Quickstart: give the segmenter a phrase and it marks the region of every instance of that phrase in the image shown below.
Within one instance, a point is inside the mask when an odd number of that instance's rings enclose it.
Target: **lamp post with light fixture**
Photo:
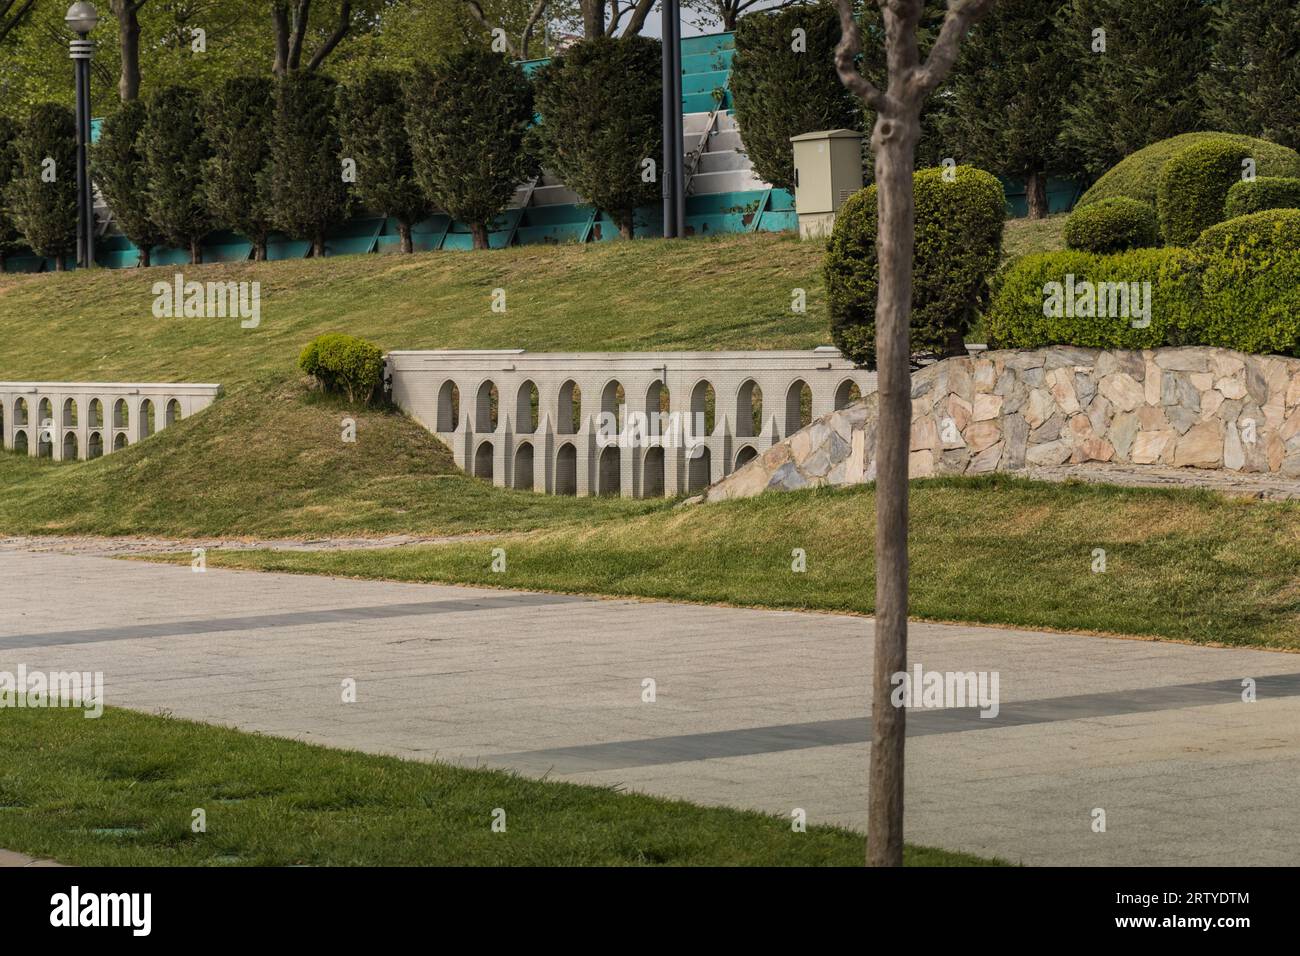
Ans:
[[[88,148],[91,136],[90,107],[90,64],[95,44],[88,36],[98,23],[98,15],[93,5],[85,0],[78,0],[67,11],[64,21],[77,36],[70,41],[70,57],[75,63],[77,150],[78,217],[77,267],[91,267],[94,263],[94,222],[93,187],[88,167]]]

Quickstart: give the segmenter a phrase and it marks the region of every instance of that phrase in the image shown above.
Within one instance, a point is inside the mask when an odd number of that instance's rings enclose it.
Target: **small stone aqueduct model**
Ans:
[[[1192,347],[1137,351],[1103,350],[1060,346],[1026,351],[997,351],[950,359],[923,368],[912,377],[911,477],[1027,470],[1093,462],[1207,469],[1300,478],[1300,359],[1246,354],[1220,348]],[[869,395],[862,402],[824,416],[707,490],[708,501],[752,496],[765,490],[862,483],[873,479],[877,396]]]
[[[875,374],[856,368],[833,347],[803,351],[692,352],[529,353],[523,350],[471,350],[393,351],[385,360],[395,403],[452,448],[456,465],[499,486],[570,495],[620,494],[626,497],[661,497],[702,491],[819,417],[852,405],[875,388]]]
[[[63,461],[96,458],[134,443],[209,406],[221,392],[218,384],[6,382],[0,382],[0,432],[5,450]]]

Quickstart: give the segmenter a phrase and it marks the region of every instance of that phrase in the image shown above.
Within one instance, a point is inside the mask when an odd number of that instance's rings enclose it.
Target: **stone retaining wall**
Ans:
[[[1030,351],[998,351],[942,361],[914,373],[910,471],[912,477],[984,473],[1092,462],[1199,468],[1300,477],[1300,359],[1250,355],[1217,348],[1172,348],[1138,351],[1113,351],[1059,346]],[[707,490],[707,500],[749,496],[765,490],[860,483],[874,479],[875,394],[852,406],[826,415]]]

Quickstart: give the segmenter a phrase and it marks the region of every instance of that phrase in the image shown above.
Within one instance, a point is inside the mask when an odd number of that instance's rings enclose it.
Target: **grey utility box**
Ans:
[[[862,135],[854,130],[838,129],[806,133],[792,138],[795,175],[795,198],[801,238],[810,238],[830,235],[836,213],[846,200],[863,186]]]

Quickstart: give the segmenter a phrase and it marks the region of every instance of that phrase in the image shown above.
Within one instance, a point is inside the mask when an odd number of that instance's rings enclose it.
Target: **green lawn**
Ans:
[[[1141,635],[1210,644],[1300,648],[1300,505],[1231,500],[1210,493],[1041,483],[998,476],[978,479],[933,479],[913,483],[911,529],[912,613],[920,618]],[[733,604],[870,613],[873,596],[874,489],[868,488],[784,493],[597,522],[578,522],[532,533],[496,535],[473,541],[378,551],[318,552],[208,552],[208,565],[416,581],[435,581]],[[506,549],[507,573],[491,572],[491,550]],[[791,571],[795,548],[806,550],[806,573]],[[1093,573],[1094,549],[1105,550],[1106,571]]]
[[[556,782],[542,782],[493,771],[465,769],[331,749],[159,716],[109,708],[99,720],[86,720],[78,710],[0,710],[0,848],[85,866],[157,865],[862,865],[864,837],[843,829],[811,825],[805,833],[793,833],[789,819]],[[908,847],[905,860],[911,865],[982,865],[993,861],[932,849]],[[192,832],[193,810],[206,812],[206,833]],[[505,809],[506,832],[492,832],[495,809]]]

